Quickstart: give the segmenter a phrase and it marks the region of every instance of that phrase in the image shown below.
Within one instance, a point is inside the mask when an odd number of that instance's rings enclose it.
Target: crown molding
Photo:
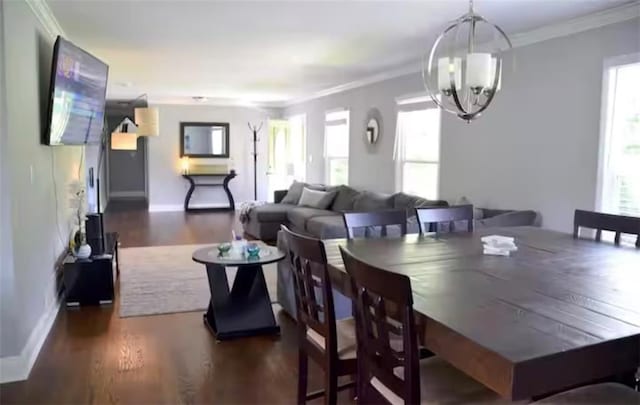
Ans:
[[[525,46],[590,30],[640,17],[640,1],[636,1],[620,6],[557,23],[541,27],[530,31],[509,35],[513,48]],[[380,73],[361,79],[318,91],[311,94],[282,103],[283,109],[308,101],[339,93],[371,84],[411,74],[421,72],[421,61],[415,61],[409,65]]]
[[[594,13],[538,28],[527,32],[514,34],[510,36],[514,48],[528,45],[574,34],[637,18],[640,18],[640,1],[635,1],[623,5]]]
[[[305,96],[288,101],[282,103],[281,107],[287,107],[315,99],[343,92],[375,83],[403,76],[421,71],[420,63],[417,62],[413,64],[387,71],[382,72],[368,77],[343,84],[318,91],[306,96]]]
[[[47,33],[52,37],[61,36],[66,37],[64,31],[50,8],[45,0],[25,0],[38,20],[39,20]]]

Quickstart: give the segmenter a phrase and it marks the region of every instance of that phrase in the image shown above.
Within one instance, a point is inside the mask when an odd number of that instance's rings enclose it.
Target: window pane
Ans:
[[[403,163],[403,178],[402,191],[406,193],[415,195],[430,199],[437,199],[438,195],[438,164],[428,163]]]
[[[348,157],[349,145],[349,139],[347,125],[330,125],[325,127],[326,135],[326,153],[327,157]]]
[[[400,113],[402,122],[401,129],[404,142],[404,160],[430,161],[435,162],[439,161],[440,113],[438,109],[427,109]]]
[[[329,185],[335,185],[348,184],[348,159],[342,158],[332,158],[328,160],[329,166]]]
[[[626,215],[640,216],[640,95],[637,90],[640,86],[640,63],[615,67],[615,86],[613,96],[609,103],[614,103],[612,106],[610,148],[611,155],[609,159],[611,172],[608,177],[612,183],[610,187],[612,192],[610,196],[613,200],[608,204],[613,212]]]

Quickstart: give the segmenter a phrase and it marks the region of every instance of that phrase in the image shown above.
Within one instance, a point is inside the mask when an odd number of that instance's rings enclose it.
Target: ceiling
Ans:
[[[150,99],[162,102],[184,102],[194,96],[204,96],[211,100],[246,103],[282,103],[309,95],[322,90],[416,63],[429,48],[446,23],[464,13],[469,5],[466,0],[396,1],[193,1],[47,0],[48,5],[70,40],[110,64],[108,98],[132,98],[146,92]],[[475,0],[476,11],[511,34],[525,32],[539,27],[586,15],[630,2],[626,0]]]

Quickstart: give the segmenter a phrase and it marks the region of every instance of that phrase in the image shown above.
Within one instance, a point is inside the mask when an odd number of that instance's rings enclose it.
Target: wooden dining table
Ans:
[[[534,227],[485,228],[471,233],[444,234],[437,236],[408,235],[400,238],[333,240],[325,241],[330,273],[335,288],[347,296],[352,295],[348,276],[344,268],[338,247],[343,246],[356,256],[372,265],[409,276],[411,280],[415,313],[422,324],[421,343],[432,352],[507,399],[514,400],[537,398],[573,387],[603,380],[615,380],[630,383],[640,363],[640,249],[621,247],[574,238],[570,235]],[[518,250],[508,257],[484,255],[480,237],[494,234],[514,237]]]

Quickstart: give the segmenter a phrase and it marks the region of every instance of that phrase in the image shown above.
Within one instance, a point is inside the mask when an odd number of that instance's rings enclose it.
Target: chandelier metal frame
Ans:
[[[449,88],[434,90],[428,80],[434,73],[434,60],[438,47],[447,34],[454,30],[458,30],[466,24],[470,24],[467,46],[467,53],[473,53],[475,45],[475,30],[478,22],[487,24],[497,31],[506,42],[508,46],[507,50],[513,47],[511,42],[504,31],[498,26],[490,22],[474,11],[473,0],[470,0],[468,12],[451,23],[437,38],[428,55],[428,62],[423,58],[422,74],[424,86],[432,100],[442,109],[455,115],[468,122],[480,116],[488,108],[496,93],[500,81],[502,69],[502,50],[495,55],[496,62],[491,86],[489,88],[473,87],[466,91],[466,98],[456,89],[456,71],[449,69]],[[444,96],[452,98],[457,110],[453,110],[443,103],[439,96],[440,90]],[[481,101],[484,95],[485,101]],[[478,107],[475,111],[472,107]]]

